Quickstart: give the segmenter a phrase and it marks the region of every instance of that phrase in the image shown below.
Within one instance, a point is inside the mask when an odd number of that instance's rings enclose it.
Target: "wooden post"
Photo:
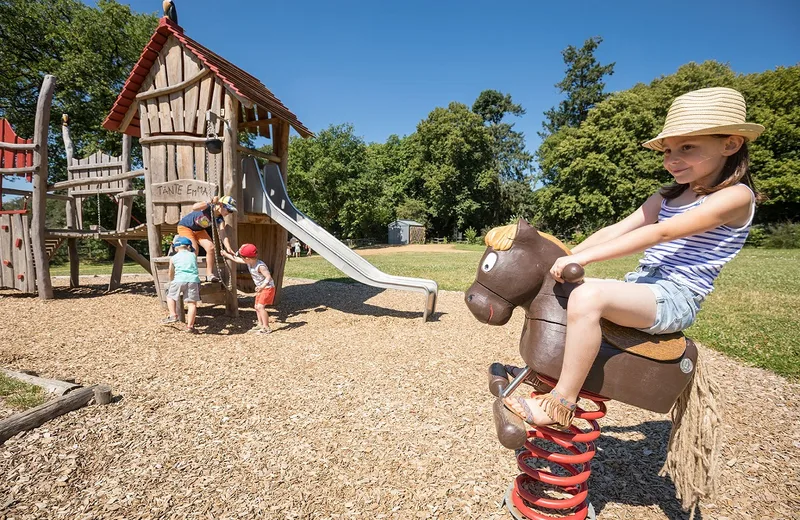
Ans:
[[[108,289],[109,291],[113,291],[120,286],[123,267],[126,255],[127,240],[120,240],[116,248],[113,267]],[[133,198],[125,198],[120,200],[116,229],[118,231],[124,231],[130,226]],[[131,171],[131,136],[124,133],[122,143],[122,172]],[[131,179],[124,179],[121,188],[124,192],[130,190],[131,184]]]
[[[77,239],[73,238],[67,239],[70,268],[70,288],[75,288],[79,286],[79,257],[77,247]],[[72,166],[74,154],[74,148],[69,129],[69,119],[68,114],[62,114],[62,134],[65,146],[67,162],[67,169],[68,181],[72,178],[73,173],[69,171],[69,167]],[[75,229],[79,226],[79,222],[76,202],[74,198],[66,202],[66,223],[67,229]],[[68,190],[68,195],[70,194],[70,190]]]
[[[152,197],[151,186],[152,182],[150,166],[150,146],[145,144],[142,148],[143,164],[145,171],[144,177],[145,185],[146,222],[148,235],[148,241],[151,265],[152,266],[153,259],[161,256],[161,238],[159,230],[154,222],[155,214],[155,210]],[[146,102],[139,103],[139,113],[142,137],[146,137],[150,134],[150,130]],[[160,282],[155,267],[151,272],[157,294],[162,305],[166,309],[166,302],[163,293],[163,289]]]
[[[33,174],[32,219],[31,228],[32,246],[34,253],[38,290],[40,299],[53,299],[53,291],[50,277],[49,260],[47,255],[45,237],[46,199],[48,180],[48,135],[51,106],[55,85],[55,78],[51,75],[46,75],[41,88],[37,104],[34,141],[37,146],[34,150],[33,155],[34,165],[38,165]]]
[[[288,239],[288,233],[286,229],[279,227],[272,257],[273,260],[272,273],[276,288],[275,305],[279,304],[281,300],[283,280],[287,258],[285,250]],[[285,185],[287,185],[288,171],[288,154],[289,132],[290,128],[287,122],[279,119],[273,126],[273,153],[280,158],[280,170]]]
[[[223,148],[223,195],[228,195],[235,198],[240,194],[242,181],[240,173],[240,164],[239,153],[237,149],[238,141],[238,122],[239,102],[225,89],[224,110],[224,120],[223,133],[224,137]],[[226,314],[234,317],[238,316],[237,269],[237,262],[227,261],[231,290],[227,291],[226,302]],[[233,212],[226,219],[226,231],[230,242],[233,247],[238,246],[238,214]],[[243,208],[242,200],[238,198],[239,208]]]

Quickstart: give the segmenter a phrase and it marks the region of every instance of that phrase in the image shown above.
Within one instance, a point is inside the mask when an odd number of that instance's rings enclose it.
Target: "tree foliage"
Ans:
[[[780,68],[760,74],[738,76],[726,65],[710,61],[701,64],[691,63],[683,66],[674,74],[656,79],[648,85],[639,84],[628,90],[616,93],[594,107],[580,127],[565,127],[547,137],[537,152],[539,163],[539,182],[545,186],[535,192],[536,220],[549,230],[566,236],[578,231],[590,232],[621,219],[636,209],[646,198],[672,179],[661,163],[661,155],[642,147],[641,143],[660,132],[672,99],[684,93],[704,87],[727,86],[742,91],[748,103],[748,120],[766,125],[767,131],[751,145],[751,170],[758,186],[768,198],[756,215],[761,222],[797,219],[800,214],[800,181],[798,175],[800,152],[796,144],[800,135],[800,67]]]
[[[555,85],[561,92],[568,96],[556,108],[552,108],[545,113],[546,120],[543,122],[544,132],[540,134],[543,138],[565,127],[576,127],[587,118],[590,109],[607,97],[603,80],[606,75],[613,75],[614,63],[606,65],[600,65],[593,54],[602,41],[602,37],[594,37],[586,40],[580,50],[570,45],[561,53],[566,66],[565,77]]]

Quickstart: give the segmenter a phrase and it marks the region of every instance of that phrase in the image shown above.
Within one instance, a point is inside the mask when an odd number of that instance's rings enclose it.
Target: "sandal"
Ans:
[[[553,422],[553,424],[544,426],[568,430],[574,419],[576,404],[568,401],[553,389],[549,393],[538,395],[533,398],[541,407],[543,411]],[[520,397],[509,397],[504,399],[504,404],[509,411],[519,417],[527,423],[535,427],[540,426],[534,422],[533,413],[526,400]],[[525,412],[524,416],[513,409],[510,404],[516,402],[522,407]]]

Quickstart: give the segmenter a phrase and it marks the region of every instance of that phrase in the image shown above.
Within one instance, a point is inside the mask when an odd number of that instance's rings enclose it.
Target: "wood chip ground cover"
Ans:
[[[57,300],[47,302],[0,291],[0,367],[35,370],[45,377],[74,378],[81,384],[108,383],[120,398],[109,406],[83,408],[9,440],[0,449],[0,519],[190,518],[320,519],[379,518],[492,519],[511,518],[499,505],[517,471],[513,454],[501,447],[495,438],[485,372],[491,361],[517,363],[521,312],[500,328],[479,325],[464,307],[462,292],[440,292],[437,322],[421,323],[422,296],[352,284],[288,280],[281,306],[270,312],[275,332],[267,336],[245,334],[255,320],[251,299],[243,299],[240,318],[225,318],[222,308],[201,308],[197,322],[203,334],[192,336],[158,323],[163,315],[147,278],[126,278],[122,289],[105,296],[102,276],[73,291],[57,286]],[[725,437],[719,495],[702,506],[702,519],[798,518],[800,439],[799,387],[769,372],[741,365],[709,349],[700,349],[709,369],[724,389]],[[670,479],[658,477],[669,432],[668,417],[610,402],[590,480],[590,498],[601,519],[683,519]]]

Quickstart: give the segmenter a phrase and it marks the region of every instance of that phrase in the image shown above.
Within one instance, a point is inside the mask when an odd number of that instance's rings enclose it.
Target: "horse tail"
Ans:
[[[676,493],[684,510],[691,510],[690,520],[693,520],[700,499],[711,498],[716,491],[721,443],[721,428],[722,418],[718,405],[719,387],[705,372],[698,356],[694,376],[672,407],[670,414],[673,423],[670,436],[666,461],[659,475],[664,476],[669,473],[676,488]]]

